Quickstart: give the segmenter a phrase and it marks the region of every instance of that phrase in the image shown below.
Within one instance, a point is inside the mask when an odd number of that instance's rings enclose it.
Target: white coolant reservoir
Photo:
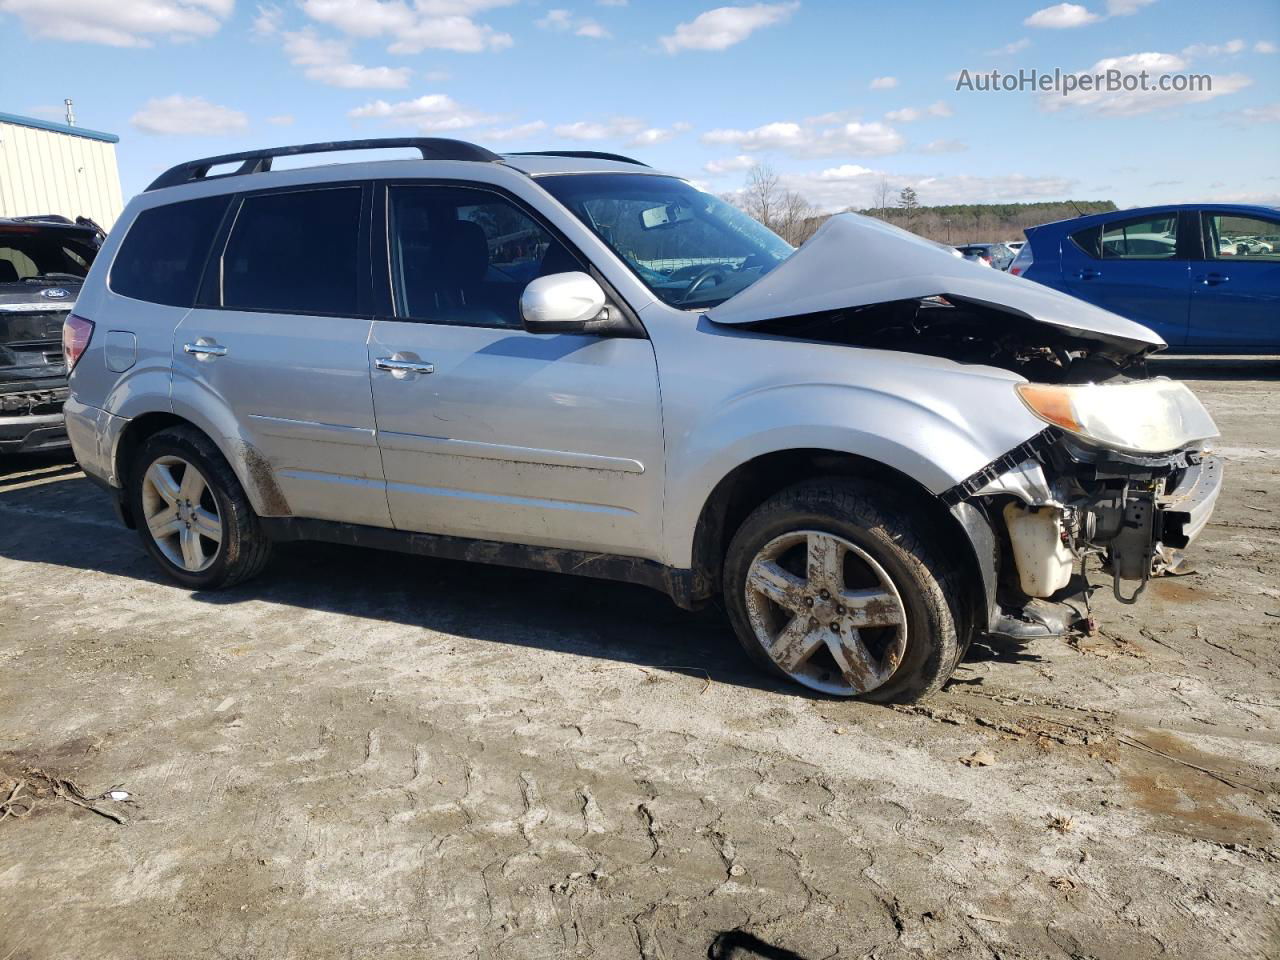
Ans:
[[[1063,514],[1060,508],[1045,506],[1030,508],[1020,502],[1010,502],[1003,510],[1022,589],[1028,596],[1045,598],[1068,585],[1076,559],[1063,541]]]

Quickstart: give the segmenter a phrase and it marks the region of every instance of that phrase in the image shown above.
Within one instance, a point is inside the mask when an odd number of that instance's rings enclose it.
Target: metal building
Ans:
[[[78,216],[88,217],[109,230],[123,208],[122,195],[115,151],[118,136],[71,125],[0,113],[0,217],[46,214],[59,214],[74,220]]]

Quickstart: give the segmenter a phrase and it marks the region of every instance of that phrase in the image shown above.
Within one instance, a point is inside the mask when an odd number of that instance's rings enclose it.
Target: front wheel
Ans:
[[[768,670],[821,693],[884,702],[910,702],[939,690],[954,668],[961,646],[955,614],[956,598],[946,576],[946,566],[911,511],[883,487],[838,479],[806,483],[784,490],[757,508],[736,532],[725,559],[724,591],[731,624],[748,654]]]
[[[219,589],[255,576],[266,565],[271,546],[235,474],[214,444],[203,434],[191,427],[176,427],[157,432],[144,443],[129,475],[129,493],[132,511],[145,549],[171,578],[190,589]]]

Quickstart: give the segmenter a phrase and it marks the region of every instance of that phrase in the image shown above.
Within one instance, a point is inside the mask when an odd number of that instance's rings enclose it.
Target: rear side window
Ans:
[[[233,226],[222,259],[222,306],[235,309],[309,314],[354,315],[358,313],[358,246],[362,188],[354,186],[252,196],[245,198]]]
[[[143,211],[130,227],[111,267],[109,286],[116,293],[139,300],[175,306],[188,307],[192,306],[213,237],[219,226],[229,198],[222,196],[181,202]]]
[[[1101,254],[1103,259],[1175,259],[1177,252],[1176,238],[1178,218],[1176,212],[1157,216],[1104,224],[1101,233]]]

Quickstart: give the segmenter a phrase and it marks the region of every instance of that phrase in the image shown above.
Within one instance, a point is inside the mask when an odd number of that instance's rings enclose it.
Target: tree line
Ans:
[[[875,217],[933,240],[954,245],[975,242],[1022,240],[1024,228],[1057,220],[1118,209],[1113,201],[1076,201],[978,204],[922,205],[916,190],[908,185],[895,193],[885,179],[875,189],[873,207],[860,209],[848,208],[844,211]],[[749,170],[743,191],[725,197],[794,245],[804,243],[830,215],[822,212],[798,193],[784,186],[778,174],[767,164],[759,164]]]

